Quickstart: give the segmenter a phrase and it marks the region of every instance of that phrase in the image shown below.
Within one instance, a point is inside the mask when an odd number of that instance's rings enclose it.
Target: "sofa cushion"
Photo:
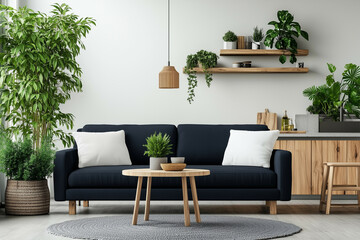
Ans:
[[[191,165],[187,168],[205,169],[209,169],[211,173],[209,176],[196,177],[196,182],[197,188],[276,188],[277,184],[277,176],[273,170],[260,167],[244,166],[198,165]],[[136,188],[137,181],[137,177],[127,176],[122,176],[122,170],[126,169],[143,168],[148,168],[148,165],[141,165],[139,166],[103,166],[89,167],[75,170],[69,175],[68,182],[70,188]],[[152,188],[181,188],[181,179],[176,177],[174,178],[162,178],[154,177],[152,181]],[[145,182],[142,187],[146,187]]]
[[[129,154],[128,149],[125,142],[125,133],[122,129],[121,131],[100,133],[78,132],[72,134],[77,144],[78,150],[79,168],[87,167],[91,166],[118,165],[132,165],[131,160]]]
[[[231,129],[238,130],[261,131],[269,130],[266,125],[259,125],[255,124],[251,125],[209,125],[187,124],[178,125],[178,139],[177,156],[185,157],[185,163],[193,165],[221,165],[223,160],[224,154],[229,138]]]
[[[168,134],[170,137],[170,142],[172,145],[172,151],[174,154],[169,156],[175,156],[177,145],[177,130],[175,125],[167,125],[163,124],[157,125],[110,125],[93,124],[89,125],[85,125],[81,130],[83,132],[104,132],[125,130],[125,141],[128,148],[131,160],[133,165],[144,165],[149,164],[149,157],[143,155],[146,149],[142,146],[146,143],[145,139],[155,132],[159,133],[160,132]]]

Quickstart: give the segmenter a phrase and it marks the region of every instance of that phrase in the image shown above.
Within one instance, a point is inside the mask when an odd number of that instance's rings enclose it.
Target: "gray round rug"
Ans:
[[[140,214],[137,226],[131,225],[132,215],[127,215],[87,218],[76,220],[72,220],[52,225],[47,229],[52,234],[71,238],[84,239],[110,240],[121,239],[137,239],[141,240],[156,239],[252,239],[269,239],[288,236],[292,235],[301,231],[301,228],[295,225],[278,221],[234,216],[218,215],[202,215],[202,223],[196,223],[192,215],[190,227],[185,227],[184,222],[183,215],[150,215],[150,221],[143,221]]]

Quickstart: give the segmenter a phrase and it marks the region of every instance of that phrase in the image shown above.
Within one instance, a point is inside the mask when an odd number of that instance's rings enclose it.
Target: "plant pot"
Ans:
[[[234,42],[224,42],[224,49],[237,49],[237,42],[236,41]]]
[[[319,132],[360,132],[360,119],[353,119],[346,117],[344,117],[343,121],[335,121],[332,119],[323,115],[320,115],[319,120]]]
[[[50,205],[50,195],[48,187],[47,180],[31,181],[27,181],[7,180],[7,185],[5,193],[5,210],[6,214],[13,215],[35,215],[48,214]]]
[[[156,158],[154,157],[150,157],[150,169],[153,170],[160,170],[162,169],[160,164],[163,163],[167,163],[167,157]]]
[[[260,42],[252,42],[252,47],[253,51],[255,49],[260,49]]]

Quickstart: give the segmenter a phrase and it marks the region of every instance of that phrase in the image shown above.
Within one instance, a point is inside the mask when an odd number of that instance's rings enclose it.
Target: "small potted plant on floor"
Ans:
[[[236,49],[237,47],[237,36],[233,33],[235,32],[229,31],[228,32],[227,31],[223,37],[224,43],[224,49]]]
[[[163,163],[167,163],[167,156],[171,154],[172,154],[172,145],[170,142],[170,136],[166,134],[162,135],[161,131],[160,133],[157,134],[155,133],[150,136],[146,138],[146,143],[147,144],[143,145],[147,149],[144,153],[144,155],[146,155],[150,157],[150,169],[153,170],[161,170],[161,168],[160,164]]]
[[[203,70],[205,74],[205,78],[207,86],[210,87],[212,80],[212,74],[207,70],[210,68],[216,67],[217,63],[217,59],[219,58],[216,54],[208,51],[203,50],[199,50],[196,54],[191,54],[187,56],[186,65],[184,70],[187,75],[188,73],[188,96],[187,100],[188,100],[190,104],[194,101],[195,94],[194,90],[197,85],[197,78],[196,71],[193,70],[193,68],[200,66]]]
[[[263,40],[264,36],[263,29],[260,29],[256,26],[254,29],[254,30],[252,38],[253,42],[252,43],[252,49],[260,49],[261,47],[261,41]]]
[[[291,52],[290,59],[290,63],[294,64],[297,60],[296,56],[297,52],[297,47],[298,45],[296,41],[295,36],[297,38],[301,36],[307,40],[309,39],[307,32],[302,30],[300,25],[298,22],[294,22],[294,16],[290,14],[287,10],[281,10],[283,11],[278,11],[277,15],[279,22],[275,21],[268,22],[269,25],[273,25],[275,29],[271,29],[267,31],[266,36],[264,42],[265,46],[272,48],[274,46],[278,49],[283,50],[287,50]],[[279,57],[279,60],[283,65],[286,61],[286,55],[284,54]]]
[[[3,132],[0,143],[0,171],[6,174],[8,178],[5,194],[5,210],[6,214],[15,215],[36,215],[49,213],[50,200],[50,196],[46,178],[51,175],[54,166],[53,162],[55,158],[55,151],[53,150],[50,142],[45,140],[44,141],[39,149],[35,150],[33,147],[33,142],[29,137],[25,137],[17,141],[13,141]]]

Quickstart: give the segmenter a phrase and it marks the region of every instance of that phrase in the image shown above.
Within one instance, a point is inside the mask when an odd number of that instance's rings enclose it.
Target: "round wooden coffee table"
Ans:
[[[189,210],[188,195],[187,182],[186,177],[190,177],[190,182],[193,201],[195,214],[196,222],[201,222],[200,214],[197,195],[196,185],[195,180],[195,176],[203,176],[210,175],[210,170],[200,169],[185,169],[182,171],[165,171],[161,170],[139,169],[129,169],[121,171],[124,176],[134,176],[138,177],[137,187],[133,215],[132,224],[136,226],[137,222],[138,214],[140,199],[143,177],[147,177],[146,203],[145,208],[144,220],[148,221],[149,219],[150,197],[151,193],[151,183],[152,177],[181,177],[182,181],[183,202],[184,206],[184,218],[185,226],[190,226],[190,217]]]

